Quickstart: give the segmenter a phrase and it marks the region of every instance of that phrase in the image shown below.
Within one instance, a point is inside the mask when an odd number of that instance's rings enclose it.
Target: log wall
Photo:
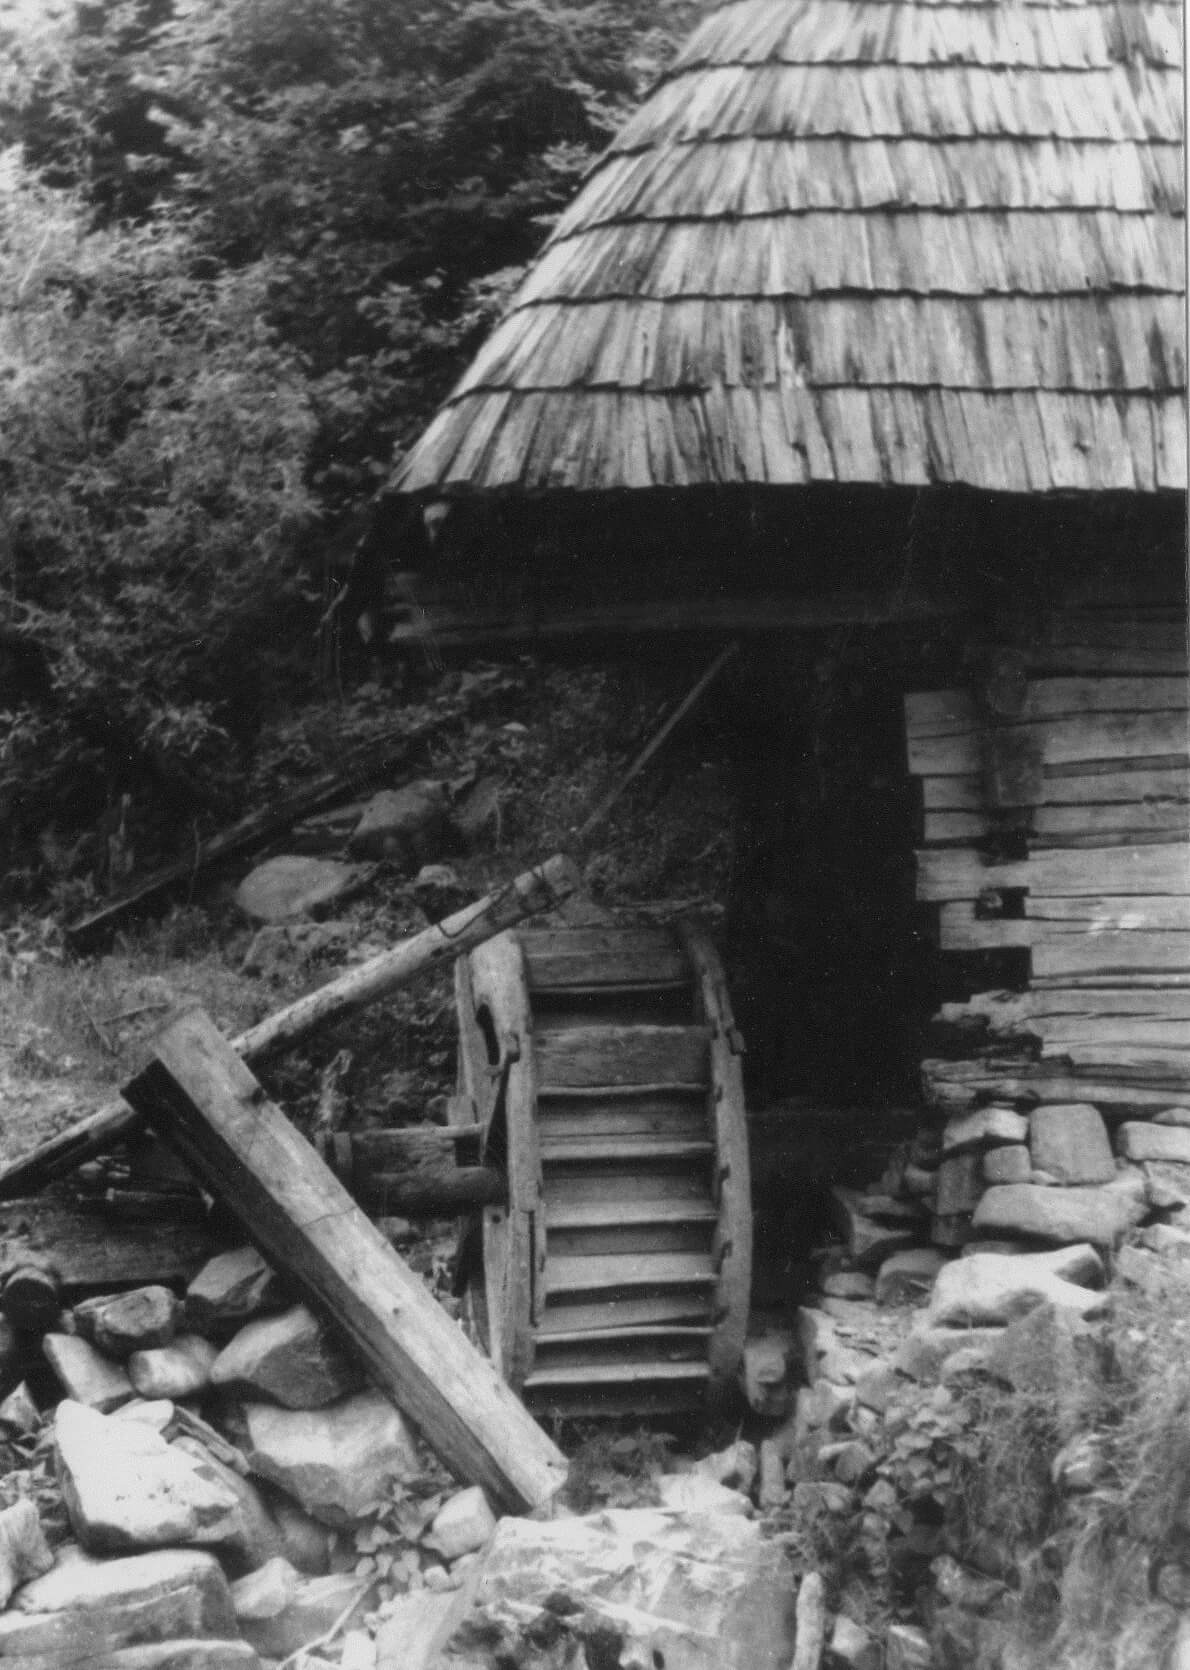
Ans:
[[[989,1100],[1092,1101],[1108,1116],[1137,1118],[1190,1100],[1190,726],[1184,609],[1074,611],[1036,625],[1027,647],[992,653],[968,688],[912,694],[905,701],[909,769],[921,788],[922,845],[917,855],[917,896],[934,909],[938,947],[958,959],[1006,951],[1004,987],[944,1005],[931,1028],[933,1055],[922,1064],[927,1097],[947,1115]]]

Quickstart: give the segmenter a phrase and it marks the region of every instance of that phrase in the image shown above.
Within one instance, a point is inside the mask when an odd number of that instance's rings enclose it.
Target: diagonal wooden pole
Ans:
[[[525,918],[554,905],[581,887],[580,877],[571,859],[558,855],[520,875],[504,887],[333,980],[325,986],[287,1006],[231,1041],[231,1049],[253,1064],[293,1044],[323,1024],[346,1015],[407,984],[424,971],[452,961]],[[41,1186],[132,1135],[140,1124],[139,1115],[121,1099],[107,1104],[17,1161],[0,1169],[0,1200],[16,1198]]]

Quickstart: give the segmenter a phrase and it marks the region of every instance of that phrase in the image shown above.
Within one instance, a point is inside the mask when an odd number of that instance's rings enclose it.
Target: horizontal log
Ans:
[[[967,601],[871,591],[862,593],[838,593],[819,598],[782,593],[759,596],[669,597],[606,602],[580,609],[560,605],[541,611],[460,611],[434,605],[420,611],[420,619],[396,627],[388,641],[396,646],[432,643],[438,649],[473,649],[503,644],[560,644],[585,639],[691,634],[730,634],[766,635],[850,625],[870,627],[958,618],[971,612]]]
[[[1155,1088],[1166,1087],[1180,1096],[1190,1087],[1190,1056],[1184,1048],[1091,1042],[1070,1045],[1061,1050],[1043,1051],[1042,1060],[1053,1059],[1065,1064],[1074,1072],[1106,1077]]]
[[[465,1130],[413,1128],[362,1133],[334,1133],[319,1143],[320,1156],[369,1215],[413,1218],[458,1216],[486,1206],[506,1203],[508,1193],[506,1177],[495,1168],[457,1163],[461,1151],[478,1158],[481,1128],[476,1124]]]
[[[1143,991],[1125,987],[1086,988],[1053,986],[1045,989],[1014,993],[996,991],[977,994],[966,1002],[943,1005],[938,1018],[945,1021],[967,1017],[984,1019],[993,1031],[1039,1019],[1055,1019],[1065,1015],[1132,1015],[1175,1019],[1190,1018],[1190,992],[1178,989]]]
[[[211,1233],[203,1224],[144,1218],[130,1221],[89,1205],[36,1197],[0,1203],[0,1280],[19,1265],[48,1265],[68,1295],[150,1284],[169,1284],[189,1280],[216,1249]]]
[[[1093,804],[1023,806],[997,814],[984,810],[926,812],[923,821],[923,838],[926,844],[972,842],[983,840],[996,831],[1019,829],[1041,844],[1060,846],[1071,836],[1096,845],[1104,836],[1127,837],[1156,834],[1168,839],[1183,833],[1190,837],[1190,806],[1184,801],[1139,801],[1098,806]]]
[[[1098,677],[1094,678],[1057,678],[1033,681],[1028,685],[1019,717],[1022,721],[1074,717],[1093,713],[1132,714],[1190,708],[1190,695],[1185,677],[1131,678]],[[982,723],[975,699],[967,689],[913,693],[905,697],[906,726],[911,740],[967,733]]]
[[[917,854],[917,898],[926,903],[961,899],[973,900],[989,890],[1022,890],[1044,897],[1175,895],[1190,894],[1190,846],[1180,840],[1130,848],[1044,849],[1034,852],[1025,860],[992,864],[966,849],[920,849]]]
[[[1101,711],[998,725],[997,732],[1011,738],[1038,742],[1041,766],[1184,754],[1186,749],[1186,710],[1180,708],[1138,713]],[[911,775],[975,775],[981,767],[981,730],[974,719],[969,726],[908,738],[908,766]]]
[[[196,1011],[178,1020],[158,1038],[153,1063],[127,1088],[127,1097],[181,1153],[207,1187],[237,1215],[262,1250],[341,1330],[379,1386],[396,1401],[455,1475],[483,1487],[497,1504],[519,1511],[547,1503],[565,1480],[566,1460],[531,1418],[490,1364],[443,1311],[262,1089],[245,1065],[205,1015]]]
[[[460,1217],[486,1207],[507,1205],[508,1183],[504,1173],[493,1167],[455,1167],[451,1170],[425,1175],[402,1173],[375,1173],[365,1179],[357,1179],[351,1187],[352,1195],[371,1216],[394,1216],[413,1219]]]
[[[1181,1019],[1095,1014],[1094,1015],[1033,1018],[1021,1028],[1023,1034],[1041,1039],[1043,1058],[1064,1052],[1075,1046],[1096,1044],[1107,1046],[1151,1047],[1184,1051],[1190,1062],[1190,1017]]]
[[[953,1114],[993,1098],[1048,1103],[1092,1102],[1103,1113],[1121,1117],[1141,1108],[1151,1113],[1177,1104],[1180,1093],[1167,1088],[1127,1082],[1101,1074],[1076,1075],[1060,1062],[1036,1062],[1017,1070],[980,1062],[923,1061],[922,1066],[923,1086],[928,1104],[941,1113]]]
[[[1159,764],[1113,761],[1097,772],[1079,767],[1068,772],[1051,766],[1044,773],[1038,805],[1050,807],[1087,805],[1102,806],[1118,804],[1183,803],[1190,801],[1190,767],[1182,760]],[[978,775],[928,776],[920,778],[924,807],[927,811],[982,812],[987,808],[982,780]]]
[[[1026,896],[1023,919],[981,915],[975,901],[958,900],[941,905],[939,912],[939,945],[942,950],[958,951],[1037,946],[1075,934],[1089,945],[1119,932],[1171,934],[1190,933],[1190,894],[1181,896],[1166,895],[1043,899]]]
[[[1033,969],[1039,977],[1061,978],[1067,975],[1090,973],[1105,976],[1117,973],[1148,973],[1181,972],[1190,976],[1190,932],[1113,932],[1109,931],[1083,935],[1060,935],[1034,946],[1032,954]]]

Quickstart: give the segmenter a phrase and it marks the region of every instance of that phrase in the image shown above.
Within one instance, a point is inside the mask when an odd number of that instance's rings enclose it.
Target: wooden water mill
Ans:
[[[474,1259],[469,1289],[480,1328],[499,1370],[535,1412],[570,1417],[663,1413],[712,1407],[738,1368],[747,1323],[751,1259],[750,1184],[739,1043],[717,955],[698,930],[649,927],[516,931],[493,938],[455,965],[460,1035],[458,1109],[478,1127],[480,1169],[503,1176],[500,1198],[482,1208],[482,1259]]]

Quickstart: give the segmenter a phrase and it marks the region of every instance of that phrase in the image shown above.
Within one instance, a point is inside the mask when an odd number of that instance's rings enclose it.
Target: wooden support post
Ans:
[[[262,1251],[338,1325],[375,1379],[417,1426],[448,1467],[461,1478],[483,1487],[501,1508],[528,1511],[548,1501],[564,1481],[567,1463],[491,1366],[438,1305],[276,1106],[206,1015],[196,1010],[173,1023],[158,1039],[154,1061],[126,1090],[127,1099],[183,1156],[201,1181],[237,1214]]]
[[[582,886],[577,870],[568,858],[558,855],[518,877],[508,885],[341,976],[258,1024],[232,1041],[231,1047],[252,1063],[293,1044],[319,1026],[343,1016],[412,981],[425,970],[448,963],[530,915],[550,908]],[[33,1191],[135,1133],[141,1119],[124,1101],[113,1101],[0,1171],[0,1201]]]

